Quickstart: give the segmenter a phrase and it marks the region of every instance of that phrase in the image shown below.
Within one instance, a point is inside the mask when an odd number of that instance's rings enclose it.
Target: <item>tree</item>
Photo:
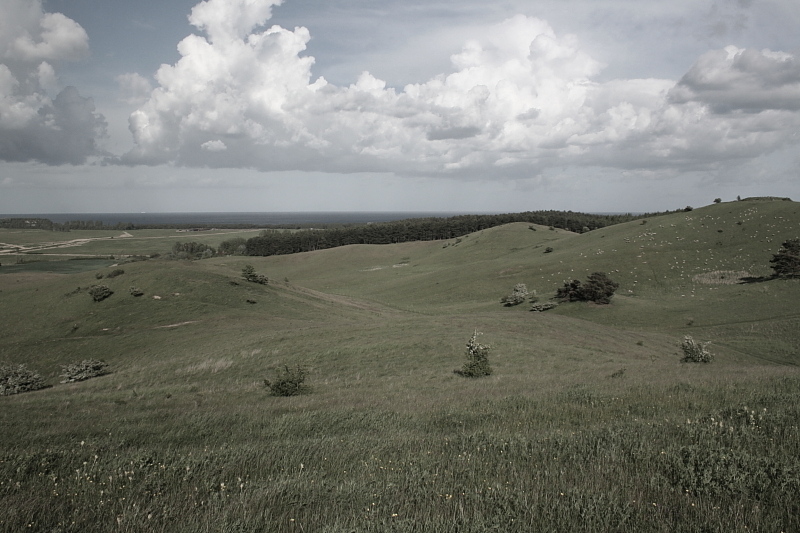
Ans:
[[[791,239],[784,242],[780,250],[773,257],[770,262],[774,271],[774,277],[783,278],[800,278],[800,239]]]
[[[501,298],[501,302],[507,306],[512,306],[517,305],[523,303],[528,295],[528,291],[525,284],[520,283],[515,285],[510,295]]]
[[[488,359],[488,354],[491,348],[490,346],[481,344],[477,341],[477,337],[481,334],[476,329],[467,344],[467,360],[461,370],[456,372],[465,377],[479,377],[491,375],[493,370],[489,364]]]
[[[251,265],[246,265],[242,270],[242,277],[247,281],[255,283],[264,284],[264,285],[268,284],[268,278],[263,275],[255,273],[255,268]]]
[[[558,289],[556,293],[556,298],[563,300],[574,301],[590,301],[602,304],[608,304],[619,284],[610,279],[604,272],[593,272],[587,279],[586,283],[582,284],[580,280],[571,280],[565,283],[563,287]]]

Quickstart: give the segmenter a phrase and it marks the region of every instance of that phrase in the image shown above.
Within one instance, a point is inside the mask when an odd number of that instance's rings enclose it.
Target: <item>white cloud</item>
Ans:
[[[680,81],[653,79],[624,79],[596,82],[603,66],[582,49],[576,36],[557,34],[545,20],[519,15],[487,28],[451,57],[452,72],[397,90],[365,71],[349,86],[334,86],[321,77],[312,81],[313,58],[302,55],[311,36],[307,29],[262,28],[276,2],[249,0],[209,0],[195,7],[189,20],[208,36],[192,35],[179,42],[180,61],[160,68],[155,79],[160,85],[128,121],[137,147],[122,158],[129,164],[177,163],[181,165],[337,172],[385,171],[411,175],[430,175],[518,177],[536,175],[549,168],[577,165],[640,170],[671,168],[686,171],[718,168],[727,161],[768,154],[798,140],[790,135],[800,125],[800,93],[797,59],[788,53],[727,48],[704,54]]]
[[[105,119],[95,111],[92,99],[82,98],[74,87],[68,87],[58,92],[59,83],[52,62],[82,58],[88,52],[88,38],[85,31],[74,21],[59,13],[43,13],[40,0],[4,0],[0,5],[0,161],[42,161],[50,164],[81,163],[90,155],[100,155],[95,143],[105,132]],[[47,95],[58,93],[54,100]]]
[[[223,151],[227,149],[225,143],[219,140],[215,140],[211,141],[207,141],[200,146],[205,150],[212,152],[216,152]]]
[[[117,76],[115,79],[118,85],[120,93],[120,99],[124,102],[131,104],[142,104],[147,101],[152,90],[152,86],[148,80],[137,73],[127,73]]]

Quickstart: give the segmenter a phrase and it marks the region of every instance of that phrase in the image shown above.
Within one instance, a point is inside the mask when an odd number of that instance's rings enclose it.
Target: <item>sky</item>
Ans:
[[[204,0],[0,0],[0,213],[391,211],[510,212],[543,209],[607,212],[657,211],[765,195],[800,198],[800,3],[795,0],[523,0]]]

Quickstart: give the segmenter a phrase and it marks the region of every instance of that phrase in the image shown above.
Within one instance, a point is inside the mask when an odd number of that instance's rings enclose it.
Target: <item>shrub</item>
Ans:
[[[104,277],[102,273],[99,272],[95,274],[95,278],[98,279],[98,280],[103,278]]]
[[[6,396],[31,391],[38,390],[46,387],[44,380],[40,375],[33,371],[28,369],[23,363],[18,365],[4,365],[0,366],[0,396]]]
[[[569,301],[590,301],[602,304],[608,304],[619,284],[610,279],[604,272],[593,272],[587,279],[586,283],[582,284],[579,280],[571,280],[565,283],[563,287],[558,289],[556,293],[556,298]]]
[[[780,250],[773,257],[770,261],[775,277],[784,278],[800,278],[800,239],[791,239],[784,242]]]
[[[107,374],[107,370],[108,365],[106,362],[97,360],[84,360],[79,363],[73,363],[66,365],[62,365],[61,383],[65,383],[76,382]]]
[[[292,396],[301,394],[308,391],[308,387],[303,384],[308,373],[299,365],[291,369],[288,365],[284,365],[283,370],[279,372],[274,381],[264,379],[264,384],[270,391],[273,396]]]
[[[531,311],[538,312],[543,312],[554,308],[558,306],[558,303],[554,302],[546,302],[542,303],[534,303],[531,308]]]
[[[268,279],[266,276],[256,273],[254,267],[251,265],[246,265],[242,270],[242,276],[246,281],[255,283],[264,284],[264,285],[268,284]]]
[[[479,377],[491,375],[493,371],[488,361],[488,354],[491,348],[489,345],[483,345],[477,341],[477,337],[481,334],[476,329],[467,344],[467,360],[461,370],[456,373],[466,377]]]
[[[141,296],[145,293],[142,290],[136,287],[130,287],[129,291],[132,296],[137,297]]]
[[[544,253],[551,253],[555,250],[551,247],[546,247]]]
[[[520,283],[515,285],[510,295],[501,298],[501,302],[507,306],[512,306],[520,304],[524,302],[528,295],[528,291],[525,284]]]
[[[96,285],[89,288],[89,293],[92,297],[95,302],[101,301],[111,296],[113,292],[108,286],[104,285]]]
[[[712,354],[708,351],[707,347],[711,342],[704,343],[696,342],[692,337],[687,335],[682,341],[681,346],[684,356],[681,361],[684,362],[710,363],[712,359]]]
[[[118,276],[124,274],[124,270],[122,269],[115,269],[106,275],[107,278],[113,278]]]

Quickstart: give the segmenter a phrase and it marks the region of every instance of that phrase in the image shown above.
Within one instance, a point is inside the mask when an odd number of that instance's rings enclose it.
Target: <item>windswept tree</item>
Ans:
[[[774,271],[774,276],[780,278],[800,278],[800,239],[791,239],[784,242],[781,248],[773,257],[770,262]]]

